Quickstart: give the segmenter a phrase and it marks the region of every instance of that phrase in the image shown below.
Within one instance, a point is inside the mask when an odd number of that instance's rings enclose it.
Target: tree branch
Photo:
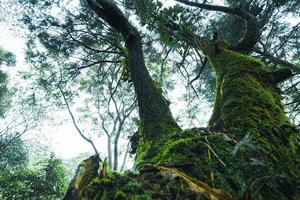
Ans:
[[[296,66],[293,64],[289,62],[276,57],[267,52],[264,51],[264,52],[257,48],[255,48],[254,51],[255,52],[269,59],[273,62],[277,64],[284,65],[282,66],[287,67],[289,68],[298,74],[300,74],[300,66]]]
[[[77,124],[74,116],[71,110],[65,95],[64,94],[64,93],[60,85],[57,86],[63,98],[65,104],[67,108],[69,114],[72,120],[73,124],[75,127],[80,136],[86,141],[91,144],[91,145],[94,150],[96,155],[100,155],[99,154],[92,140],[91,140],[84,135],[80,129]],[[101,158],[100,161],[101,163]]]
[[[250,53],[257,42],[260,34],[259,26],[258,22],[254,16],[247,12],[240,9],[221,6],[213,5],[211,5],[203,3],[192,2],[188,0],[176,0],[176,1],[184,4],[187,5],[212,11],[217,11],[237,16],[241,18],[245,21],[246,27],[246,31],[245,29],[244,34],[240,41],[235,45],[231,47],[232,49],[243,53]]]
[[[194,79],[191,80],[189,84],[192,84],[195,80],[199,79],[201,74],[202,74],[202,72],[206,64],[208,59],[206,58],[208,57],[205,57],[203,62],[202,65],[202,66],[197,75]]]

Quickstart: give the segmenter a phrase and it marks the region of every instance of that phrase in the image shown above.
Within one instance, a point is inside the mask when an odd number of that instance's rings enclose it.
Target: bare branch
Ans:
[[[96,155],[100,155],[99,154],[92,140],[91,140],[84,135],[81,130],[78,126],[74,116],[70,108],[69,104],[63,91],[60,85],[57,85],[58,88],[63,98],[64,102],[66,106],[70,116],[72,120],[73,124],[75,127],[80,136],[86,141],[91,144],[91,145],[94,150]],[[101,159],[100,160],[101,162]]]

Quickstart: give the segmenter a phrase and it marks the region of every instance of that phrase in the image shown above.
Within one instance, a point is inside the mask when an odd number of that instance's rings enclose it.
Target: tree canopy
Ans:
[[[17,0],[23,11],[19,14],[20,24],[28,29],[26,59],[32,70],[23,72],[21,77],[32,82],[32,105],[38,105],[46,111],[50,108],[66,110],[78,132],[94,149],[95,154],[81,163],[67,191],[65,199],[148,199],[203,199],[300,199],[299,143],[300,97],[300,51],[299,46],[300,2],[284,0],[207,1],[181,0],[170,1],[134,0],[108,0],[46,1]],[[121,169],[119,162],[121,157],[125,163],[128,150],[121,152],[119,144],[129,147],[125,141],[129,141],[131,152],[134,156],[134,171],[120,175],[107,169]],[[201,107],[204,102],[214,109],[206,128],[195,128],[207,111]],[[100,135],[106,135],[108,160],[103,158],[95,142]],[[185,109],[176,117],[171,111],[177,111],[174,92],[184,90],[180,95]],[[14,64],[12,57],[3,51],[2,64]],[[84,124],[90,127],[84,131]],[[2,82],[6,81],[5,75]]]

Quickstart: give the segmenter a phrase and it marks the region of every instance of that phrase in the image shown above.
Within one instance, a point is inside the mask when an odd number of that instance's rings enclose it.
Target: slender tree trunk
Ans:
[[[112,162],[113,164],[112,157],[112,149],[111,145],[112,145],[111,135],[108,135],[107,138],[107,144],[108,158],[108,164],[110,169],[112,169],[112,165],[113,167]],[[114,159],[116,159],[115,157]]]
[[[119,151],[118,146],[119,148],[119,139],[121,132],[121,128],[122,130],[123,123],[120,124],[115,137],[114,144],[114,162],[113,169],[116,170],[118,169],[118,165]]]
[[[90,144],[92,147],[95,153],[95,155],[98,155],[99,157],[99,154],[96,147],[93,142],[92,140],[85,136],[81,130],[78,126],[76,122],[75,118],[72,112],[68,102],[64,93],[61,87],[62,86],[58,86],[58,88],[63,98],[63,100],[67,108],[69,114],[72,120],[72,122],[78,133],[86,142],[90,143]]]
[[[124,170],[127,160],[128,155],[129,153],[130,143],[129,140],[126,146],[126,149],[124,157],[120,170],[122,172]]]

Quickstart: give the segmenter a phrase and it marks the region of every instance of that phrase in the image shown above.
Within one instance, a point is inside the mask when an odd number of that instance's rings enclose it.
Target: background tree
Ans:
[[[53,154],[48,158],[40,161],[33,164],[33,166],[26,166],[21,167],[16,170],[12,170],[6,169],[0,172],[0,183],[1,187],[0,192],[0,197],[3,199],[47,199],[51,200],[54,199],[61,198],[65,192],[67,184],[66,179],[65,169],[63,165],[61,160],[57,159]],[[11,160],[11,157],[6,158]]]
[[[21,138],[19,138],[19,137],[12,141],[12,143],[3,150],[1,151],[0,160],[0,167],[1,171],[5,170],[6,169],[12,169],[21,168],[25,166],[26,166],[28,159],[27,151],[28,151],[24,144],[24,143]]]
[[[14,66],[16,61],[15,58],[15,56],[10,52],[5,51],[4,49],[0,48],[0,64],[1,68],[0,75],[0,113],[2,117],[3,117],[5,110],[8,106],[10,101],[10,96],[11,96],[8,90],[8,85],[7,87],[8,82],[8,78],[6,73],[4,72],[2,68],[6,66]]]
[[[117,72],[112,70],[108,71],[103,65],[101,68],[91,69],[88,76],[80,80],[81,89],[89,94],[89,97],[85,99],[85,106],[80,108],[83,122],[90,124],[90,131],[86,131],[92,133],[98,132],[99,137],[104,134],[106,136],[107,140],[108,163],[110,168],[116,170],[123,167],[119,167],[119,157],[125,159],[127,156],[122,153],[119,142],[121,137],[126,140],[134,131],[135,125],[132,114],[136,107],[136,104],[134,100],[133,94],[130,88],[130,83],[122,79],[126,78],[124,72]],[[121,71],[119,67],[113,66],[109,67],[115,67],[115,70]],[[130,149],[125,149],[125,153],[126,155]],[[128,94],[125,97],[124,93]],[[125,141],[125,148],[127,146]],[[125,160],[121,163],[127,162]]]

